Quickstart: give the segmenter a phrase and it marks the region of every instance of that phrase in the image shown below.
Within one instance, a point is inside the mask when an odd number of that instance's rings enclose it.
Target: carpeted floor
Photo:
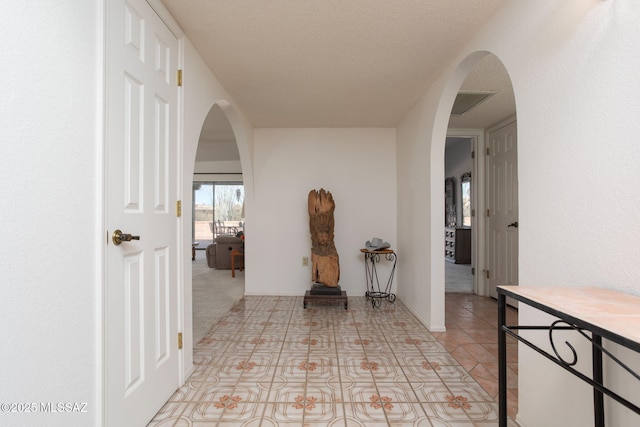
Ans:
[[[193,342],[196,346],[200,341],[217,322],[228,314],[231,308],[244,297],[244,271],[236,271],[235,278],[231,278],[231,270],[217,270],[208,267],[205,256],[205,250],[196,250],[196,260],[192,262],[192,294],[193,306],[192,310],[193,318]]]
[[[449,262],[445,262],[445,292],[452,292],[473,293],[473,284],[471,272],[471,264],[456,264]]]

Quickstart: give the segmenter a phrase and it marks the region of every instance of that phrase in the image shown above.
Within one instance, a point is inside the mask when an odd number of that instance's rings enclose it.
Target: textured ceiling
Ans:
[[[515,115],[516,111],[513,88],[507,71],[499,60],[493,55],[487,55],[472,69],[460,88],[460,92],[496,92],[490,98],[460,116],[450,116],[449,128],[464,129],[485,129],[511,116]]]
[[[503,0],[183,0],[162,0],[205,61],[255,127],[395,127],[413,106],[442,70],[494,13]],[[488,68],[494,65],[487,61],[483,76],[477,75],[474,80],[481,90],[503,90],[495,86],[503,79]],[[464,125],[465,116],[482,112],[482,105],[463,116],[454,118],[450,127],[485,127]],[[471,82],[466,82],[462,89],[475,90]],[[499,101],[497,94],[486,103]]]

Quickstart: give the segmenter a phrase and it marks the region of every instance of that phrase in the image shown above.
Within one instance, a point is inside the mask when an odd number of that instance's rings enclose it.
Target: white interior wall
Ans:
[[[194,173],[200,173],[198,174],[209,173],[220,173],[229,174],[242,173],[242,165],[240,161],[231,161],[200,161],[195,163]],[[198,179],[197,174],[193,179]]]
[[[403,292],[412,297],[409,301],[425,301],[430,307],[424,311],[427,320],[433,319],[439,310],[437,282],[421,289],[412,278],[422,273],[440,281],[439,253],[431,251],[431,266],[422,269],[423,259],[407,245],[418,231],[438,242],[441,228],[440,182],[444,176],[440,166],[444,127],[456,92],[467,72],[482,51],[491,51],[504,63],[514,86],[518,117],[520,240],[519,282],[527,286],[600,286],[640,295],[640,269],[635,261],[637,253],[634,249],[640,237],[640,226],[637,213],[640,208],[640,195],[626,191],[639,170],[640,146],[634,142],[639,130],[640,90],[636,77],[640,71],[640,35],[636,27],[640,4],[634,0],[604,1],[576,1],[563,2],[541,1],[507,2],[408,115],[398,129],[398,186],[399,238],[403,252],[407,252],[407,262],[402,264]],[[591,426],[591,399],[583,399],[585,387],[576,379],[558,375],[546,360],[521,348],[519,366],[519,420],[523,426]],[[616,404],[608,405],[608,425],[637,425],[638,418]],[[520,307],[520,321],[537,323],[541,316],[526,307]],[[631,354],[630,365],[640,371],[640,357]],[[420,168],[424,162],[431,163],[431,173],[426,173]],[[433,190],[436,199],[426,199],[423,192]],[[421,227],[418,218],[426,218],[431,227]],[[419,191],[406,190],[412,185],[419,185]]]
[[[619,249],[633,247],[640,237],[640,224],[637,214],[640,204],[639,195],[629,197],[625,187],[638,173],[637,161],[640,157],[640,147],[631,141],[640,129],[638,122],[640,86],[636,84],[640,63],[637,53],[640,46],[640,34],[637,30],[637,19],[640,15],[640,3],[624,0],[615,2],[575,2],[541,11],[534,8],[521,11],[521,18],[528,16],[546,37],[531,37],[526,44],[529,54],[526,62],[517,63],[518,55],[514,53],[508,67],[518,80],[515,86],[519,125],[520,245],[520,284],[525,285],[600,286],[640,295],[640,270],[631,251]],[[529,387],[548,365],[532,352],[522,352],[520,376],[521,418],[526,425],[571,426],[589,425],[592,421],[590,411],[583,411],[590,401],[577,398],[568,405],[560,402],[563,396],[576,395],[584,387],[574,379],[563,387],[550,386],[542,402],[532,403],[540,398],[539,390]],[[617,404],[611,406],[607,424],[624,426],[640,424],[640,415],[631,416]],[[618,233],[620,223],[626,227],[622,240],[610,238]],[[530,310],[521,310],[524,316],[535,322],[537,315]],[[631,361],[634,368],[640,371],[640,356]],[[562,423],[561,414],[574,414],[570,421]],[[609,147],[602,141],[615,141]],[[541,412],[541,404],[550,410]]]
[[[102,118],[102,2],[17,2],[3,9],[0,30],[0,54],[5,65],[0,72],[0,111],[2,154],[0,158],[0,222],[3,228],[0,259],[2,297],[0,301],[0,325],[4,347],[0,359],[0,403],[86,402],[85,413],[0,412],[0,426],[46,425],[51,426],[77,426],[98,425],[101,415],[101,297],[103,232],[101,228],[102,200],[101,158]]]
[[[256,254],[247,263],[247,271],[259,272],[259,280],[247,281],[245,287],[246,294],[302,296],[311,286],[310,267],[302,267],[302,257],[310,255],[311,243],[307,200],[310,190],[324,188],[332,193],[335,203],[335,244],[339,255],[341,274],[339,284],[350,295],[365,295],[364,257],[359,251],[371,237],[382,237],[396,249],[396,210],[395,129],[255,129],[255,214],[250,221],[252,230],[247,233],[247,243]]]
[[[198,162],[211,161],[233,161],[238,158],[238,154],[237,145],[235,139],[227,140],[218,140],[211,138],[207,139],[206,135],[201,135],[199,142],[197,159],[198,157]],[[215,115],[214,118],[209,117],[209,121],[215,121]],[[210,124],[205,126],[211,126]]]
[[[471,172],[472,163],[471,160],[471,139],[467,138],[463,139],[459,138],[454,138],[454,140],[446,145],[445,152],[445,176],[454,178],[459,185],[460,177],[464,172]]]

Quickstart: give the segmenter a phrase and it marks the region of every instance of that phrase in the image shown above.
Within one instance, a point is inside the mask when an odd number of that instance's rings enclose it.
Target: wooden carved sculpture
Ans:
[[[340,273],[339,264],[339,259],[334,242],[334,216],[335,204],[332,196],[330,192],[323,189],[310,191],[308,198],[308,204],[309,218],[312,246],[312,281],[331,287],[337,287]]]

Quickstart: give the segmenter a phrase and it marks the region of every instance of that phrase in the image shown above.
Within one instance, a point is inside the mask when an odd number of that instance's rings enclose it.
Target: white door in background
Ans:
[[[488,220],[486,244],[486,250],[488,274],[488,288],[490,296],[497,298],[497,285],[518,285],[518,206],[517,141],[517,127],[515,121],[489,132],[487,144],[488,149],[487,176],[487,200]]]
[[[178,152],[177,138],[178,90],[176,83],[178,59],[178,40],[144,0],[116,0],[107,2],[107,121],[105,177],[107,234],[104,326],[105,338],[105,426],[145,426],[179,386],[177,280],[179,223],[176,215]],[[116,228],[140,238],[117,245],[111,239]]]

